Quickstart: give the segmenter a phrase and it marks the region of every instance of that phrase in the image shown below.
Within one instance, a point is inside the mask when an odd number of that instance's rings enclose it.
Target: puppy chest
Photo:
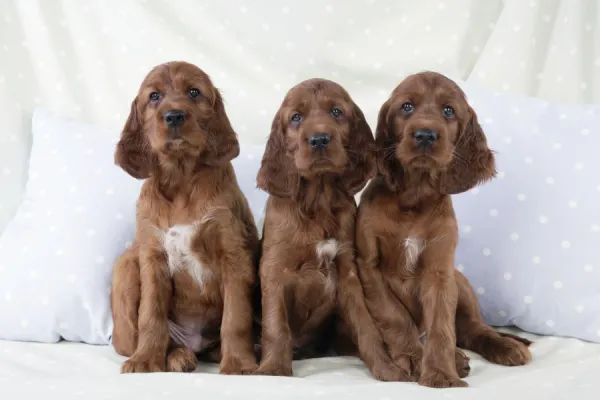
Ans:
[[[384,273],[405,275],[412,276],[417,270],[424,251],[427,249],[430,244],[428,240],[420,236],[414,235],[399,237],[390,236],[381,242],[381,256],[382,262],[381,266]]]
[[[319,241],[315,244],[313,250],[314,258],[313,262],[306,263],[304,272],[308,279],[313,285],[315,289],[319,287],[323,290],[325,295],[329,295],[335,292],[337,287],[337,268],[335,262],[337,257],[342,250],[340,242],[335,239],[327,239]]]
[[[200,289],[203,289],[207,282],[212,278],[213,272],[208,266],[203,264],[198,254],[194,249],[194,242],[197,238],[199,227],[199,221],[191,224],[183,224],[175,225],[166,230],[161,232],[162,245],[165,253],[170,274],[172,276],[178,273],[183,272],[190,276]]]

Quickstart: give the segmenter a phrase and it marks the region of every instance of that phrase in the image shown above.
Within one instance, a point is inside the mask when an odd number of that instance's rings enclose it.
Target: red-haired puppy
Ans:
[[[294,354],[301,354],[309,348],[317,347],[329,329],[332,318],[339,314],[352,340],[358,347],[359,355],[376,378],[389,381],[409,379],[405,372],[391,361],[381,336],[366,307],[355,264],[354,239],[356,208],[354,197],[375,173],[374,138],[362,112],[340,85],[324,79],[310,79],[295,86],[288,92],[275,116],[257,180],[258,186],[270,194],[267,204],[262,243],[262,254],[259,270],[262,298],[262,359],[257,373],[291,376]]]
[[[433,387],[449,387],[468,386],[459,377],[460,355],[455,346],[475,351],[492,362],[504,365],[523,365],[532,359],[527,340],[498,333],[483,322],[476,297],[466,278],[454,268],[455,251],[458,241],[458,229],[450,195],[463,192],[495,176],[494,158],[474,111],[468,104],[464,92],[452,81],[439,73],[425,72],[409,76],[397,86],[380,110],[376,132],[378,175],[367,187],[361,198],[356,233],[359,269],[368,307],[379,326],[393,358],[396,362],[413,365],[413,374],[418,375],[420,384]],[[426,342],[421,347],[420,339]]]
[[[251,292],[255,281],[258,246],[258,233],[248,204],[238,185],[231,162],[240,152],[237,137],[229,122],[220,93],[213,85],[208,75],[194,65],[182,62],[170,62],[156,67],[145,78],[134,101],[115,154],[116,163],[134,178],[145,179],[137,205],[137,230],[134,244],[117,261],[114,268],[111,297],[114,322],[113,345],[119,354],[129,357],[122,367],[122,372],[190,371],[196,368],[196,353],[200,356],[207,354],[220,361],[220,372],[226,374],[252,373],[257,367],[253,346]]]

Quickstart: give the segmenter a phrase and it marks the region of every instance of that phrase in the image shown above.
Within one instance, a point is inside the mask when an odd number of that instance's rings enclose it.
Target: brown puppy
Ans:
[[[460,365],[456,346],[474,351],[493,362],[505,365],[523,365],[531,359],[527,340],[498,333],[482,321],[476,297],[466,278],[454,268],[454,255],[458,240],[457,224],[450,195],[463,192],[495,176],[494,158],[473,109],[469,106],[461,89],[452,81],[440,74],[427,72],[409,76],[396,88],[380,110],[376,132],[378,175],[363,193],[359,210],[356,234],[359,270],[369,309],[380,327],[395,362],[408,363],[408,354],[423,361],[414,365],[420,384],[433,387],[468,386],[459,377],[455,364]],[[426,340],[423,350],[419,338]]]
[[[184,62],[172,62],[155,67],[144,80],[134,101],[115,154],[115,162],[136,179],[145,179],[137,205],[137,231],[134,245],[119,258],[114,267],[111,299],[114,322],[113,345],[119,354],[130,357],[122,366],[122,372],[191,371],[196,367],[196,354],[210,352],[220,358],[220,372],[226,374],[252,373],[257,367],[253,351],[251,291],[255,281],[258,244],[258,234],[248,204],[237,183],[231,162],[239,153],[239,144],[226,114],[221,96],[207,75],[197,67]]]
[[[330,326],[331,319],[339,312],[353,342],[358,345],[360,356],[375,377],[382,380],[409,380],[407,374],[391,362],[382,339],[366,307],[355,264],[354,237],[356,206],[354,196],[375,173],[374,138],[362,112],[340,85],[324,79],[312,79],[300,83],[289,91],[274,118],[270,135],[257,179],[258,186],[270,194],[267,204],[259,272],[262,296],[262,359],[258,374],[292,376],[292,358],[310,347],[317,347]]]

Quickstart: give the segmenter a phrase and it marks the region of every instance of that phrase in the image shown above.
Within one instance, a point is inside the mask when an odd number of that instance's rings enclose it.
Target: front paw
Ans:
[[[391,382],[412,382],[417,381],[411,372],[411,360],[410,356],[401,356],[394,359],[394,362],[388,361],[384,361],[384,359],[379,359],[376,361],[371,369],[371,373],[376,380]]]
[[[423,372],[418,382],[420,385],[433,388],[447,388],[464,387],[468,387],[468,384],[464,381],[456,377],[451,376],[449,373],[437,370],[430,370],[428,371],[423,371]]]
[[[289,377],[293,375],[293,371],[291,366],[284,366],[280,364],[268,363],[262,363],[259,367],[254,373],[256,375],[284,376]]]
[[[457,372],[460,378],[464,378],[468,376],[470,372],[469,357],[459,349],[457,348],[455,352],[455,363]]]
[[[166,372],[165,357],[151,356],[153,357],[144,357],[142,356],[138,357],[134,355],[129,359],[124,362],[121,368],[121,373],[141,373],[162,372]]]
[[[190,350],[186,348],[173,348],[169,353],[167,357],[167,372],[193,372],[196,368],[197,362],[196,355]]]
[[[243,360],[235,358],[229,359],[223,359],[220,364],[220,374],[227,375],[248,375],[254,373],[258,367],[257,363],[253,360]]]

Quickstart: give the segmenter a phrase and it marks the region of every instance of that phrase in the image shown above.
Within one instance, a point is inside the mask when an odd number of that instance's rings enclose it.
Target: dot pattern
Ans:
[[[428,69],[435,69],[457,79],[475,83],[491,90],[515,93],[568,103],[600,103],[600,80],[594,79],[600,71],[600,50],[594,41],[585,39],[597,30],[598,16],[583,5],[564,0],[565,6],[538,0],[533,8],[518,1],[492,2],[483,6],[469,0],[441,0],[426,4],[407,4],[393,0],[356,0],[350,5],[342,0],[322,2],[318,0],[268,2],[250,1],[221,6],[209,1],[196,2],[136,1],[118,2],[111,0],[92,3],[61,1],[61,7],[49,2],[35,3],[10,1],[1,8],[0,69],[0,110],[5,110],[0,143],[0,232],[15,213],[26,185],[31,136],[29,123],[34,107],[45,106],[87,122],[120,128],[141,80],[152,66],[168,60],[185,59],[204,67],[223,91],[231,119],[242,140],[262,143],[270,128],[270,117],[278,106],[285,90],[302,79],[318,76],[337,80],[347,87],[362,107],[368,119],[374,123],[378,108],[392,88],[408,73]],[[522,107],[512,106],[506,115],[519,116],[525,113]],[[506,116],[484,116],[483,121],[490,126]],[[535,151],[522,155],[520,160],[531,159],[533,166],[538,162]],[[507,145],[516,140],[510,130],[502,134]],[[583,136],[591,136],[591,126],[577,130]],[[560,112],[560,122],[572,118],[571,112]],[[558,151],[564,138],[556,141]],[[71,171],[59,168],[65,175]]]
[[[123,251],[131,246],[135,231],[135,206],[142,183],[130,177],[113,163],[112,156],[119,131],[100,128],[75,122],[43,109],[37,109],[33,119],[33,144],[28,174],[37,178],[29,180],[24,201],[0,238],[0,339],[55,342],[61,338],[95,344],[109,344],[112,330],[112,321],[108,296],[112,266],[115,260]],[[267,197],[266,193],[256,189],[255,180],[264,146],[247,146],[242,144],[241,154],[233,163],[242,190],[246,195],[255,218],[259,219]],[[72,173],[67,175],[55,174],[63,165]],[[94,148],[94,153],[85,152],[85,148]],[[72,188],[66,196],[65,188]],[[78,135],[82,136],[80,140],[74,140]]]
[[[467,83],[465,89],[479,117],[491,148],[496,151],[497,168],[503,175],[473,190],[453,197],[459,225],[460,238],[456,261],[471,283],[479,299],[483,315],[487,322],[495,326],[515,325],[522,329],[541,334],[570,336],[600,343],[597,332],[600,328],[600,305],[597,300],[600,295],[600,254],[596,251],[600,238],[600,193],[597,189],[599,163],[596,150],[600,147],[600,106],[570,106],[554,104],[504,93],[493,96]],[[513,140],[509,143],[504,139],[508,133]],[[560,150],[556,149],[555,143],[561,143]],[[508,118],[496,117],[502,115],[512,115]],[[567,138],[575,135],[576,141]]]

